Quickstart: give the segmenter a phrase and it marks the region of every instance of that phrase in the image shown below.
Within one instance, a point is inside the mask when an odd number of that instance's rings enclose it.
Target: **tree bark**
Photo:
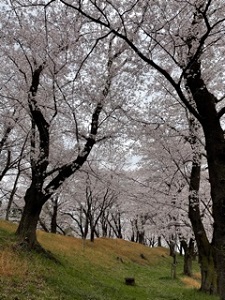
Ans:
[[[36,230],[43,203],[41,200],[43,197],[42,193],[38,192],[36,188],[31,185],[32,186],[28,189],[24,198],[25,200],[25,204],[21,220],[17,229],[16,234],[17,235],[19,240],[19,244],[23,246],[28,249],[34,249],[39,246],[38,242],[37,241]]]
[[[53,211],[51,217],[51,233],[55,233],[56,235],[57,231],[57,224],[58,208],[58,197],[55,197],[57,198],[52,201],[53,205]]]
[[[145,241],[145,231],[143,230],[138,230],[138,234],[137,232],[138,238],[138,243],[141,244],[145,245],[146,244]]]
[[[183,271],[184,275],[191,277],[192,277],[193,273],[192,268],[192,264],[194,252],[194,242],[192,238],[191,238],[189,242],[189,245],[186,241],[182,240],[181,243],[181,247],[184,251],[184,266]]]
[[[201,162],[201,152],[198,146],[198,142],[196,134],[194,129],[197,126],[194,119],[190,119],[190,125],[192,134],[191,135],[191,144],[193,151],[192,166],[190,180],[189,193],[189,216],[192,226],[198,248],[200,268],[201,268],[201,286],[200,290],[207,293],[213,294],[217,294],[217,279],[215,267],[213,259],[213,249],[207,237],[204,226],[202,222],[199,204],[199,190],[200,184]]]
[[[92,228],[91,227],[90,236],[90,241],[93,242],[94,242],[95,232],[96,231]]]
[[[160,240],[162,240],[160,235],[159,237],[158,235],[157,241],[157,245],[158,247],[162,247],[162,241]]]
[[[167,242],[169,246],[169,251],[170,249],[169,254],[172,258],[173,257],[176,255],[176,250],[175,252],[176,244],[173,240],[171,240]]]
[[[121,216],[121,212],[115,212],[117,213],[112,213],[111,216],[111,220],[109,220],[109,217],[107,220],[110,227],[117,238],[122,239],[123,237],[122,231]]]
[[[199,257],[199,261],[201,269],[201,290],[208,293],[212,294],[216,294],[218,290],[217,283],[217,274],[213,258],[213,252],[214,254],[213,245],[209,241],[206,234],[204,227],[201,220],[201,215],[199,205],[199,195],[198,195],[200,180],[200,175],[201,167],[198,159],[195,157],[192,164],[192,169],[190,181],[189,211],[189,216],[195,236],[196,242],[198,247]]]

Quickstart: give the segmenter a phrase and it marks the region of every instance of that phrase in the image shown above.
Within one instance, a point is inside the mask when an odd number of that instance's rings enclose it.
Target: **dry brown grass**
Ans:
[[[8,222],[4,220],[0,220],[0,225],[1,229],[6,230],[9,232],[11,232],[11,233],[16,231],[17,225],[11,222]]]
[[[65,253],[70,255],[74,257],[78,253],[84,257],[92,262],[92,264],[98,264],[104,263],[104,267],[106,263],[110,266],[115,263],[115,259],[117,258],[127,262],[131,261],[140,264],[150,264],[154,265],[157,264],[161,257],[168,257],[168,251],[163,248],[149,248],[136,243],[132,243],[121,239],[97,238],[93,243],[88,240],[83,240],[79,238],[75,238],[71,237],[52,234],[47,234],[43,232],[39,231],[38,234],[38,239],[43,246],[45,248],[55,253],[59,253],[61,254]],[[113,252],[114,256],[111,256]]]
[[[136,243],[132,243],[121,239],[115,239],[103,238],[95,239],[94,243],[87,240],[83,240],[79,238],[76,238],[54,234],[46,233],[42,231],[37,231],[38,240],[44,248],[55,253],[63,254],[65,253],[74,256],[78,253],[90,260],[94,263],[99,264],[99,262],[107,260],[110,265],[116,256],[117,257],[127,261],[135,262],[139,264],[157,264],[161,257],[168,257],[168,251],[163,248],[151,248],[151,249]],[[9,222],[3,221],[0,220],[0,227],[10,232],[15,232],[16,228],[16,225]],[[109,256],[108,252],[114,253],[115,257]]]
[[[187,288],[194,288],[199,289],[200,287],[200,277],[201,277],[200,273],[196,273],[192,276],[194,277],[186,277],[186,276],[181,278],[181,281],[184,283]]]
[[[23,259],[15,252],[11,249],[9,248],[3,249],[5,250],[0,251],[0,276],[10,277],[11,276],[26,276],[28,271],[28,266],[27,261]]]

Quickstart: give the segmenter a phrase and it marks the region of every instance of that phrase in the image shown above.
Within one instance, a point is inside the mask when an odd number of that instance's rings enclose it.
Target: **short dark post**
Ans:
[[[135,284],[135,278],[131,277],[126,277],[125,280],[125,284],[128,285],[134,286]]]

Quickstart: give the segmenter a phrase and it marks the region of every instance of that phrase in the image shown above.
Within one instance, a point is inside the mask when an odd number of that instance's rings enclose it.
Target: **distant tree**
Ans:
[[[118,203],[115,203],[108,213],[107,216],[104,216],[104,223],[102,224],[106,224],[106,222],[109,226],[108,232],[109,230],[109,232],[113,231],[112,232],[109,236],[110,238],[110,235],[113,235],[118,238],[121,239],[123,238],[123,233],[124,217],[125,213],[120,207]]]
[[[181,239],[180,244],[181,242],[181,246],[184,251],[184,267],[183,271],[184,275],[186,275],[192,277],[193,275],[192,262],[195,255],[195,247],[194,240],[191,238],[190,237],[189,244],[185,239]]]
[[[72,202],[67,212],[64,209],[64,214],[71,217],[72,221],[76,224],[73,226],[78,228],[79,235],[85,240],[89,235],[91,241],[93,242],[95,237],[107,236],[108,231],[105,224],[108,224],[108,219],[104,219],[109,216],[109,212],[115,204],[116,200],[116,194],[118,193],[111,189],[111,183],[100,175],[96,176],[96,174],[86,173],[87,174],[82,173],[79,179],[79,191],[77,187],[75,194],[71,195],[74,200],[72,201],[77,203],[75,206]]]

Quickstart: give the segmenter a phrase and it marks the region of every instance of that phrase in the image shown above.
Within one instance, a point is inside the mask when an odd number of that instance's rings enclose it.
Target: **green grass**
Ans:
[[[15,226],[10,223],[0,221],[0,300],[31,300],[36,299],[57,300],[162,300],[196,300],[216,300],[217,298],[200,293],[197,289],[199,283],[198,279],[190,279],[182,275],[182,258],[179,259],[177,270],[178,277],[174,281],[171,277],[171,257],[169,257],[167,249],[161,248],[150,248],[126,241],[114,239],[98,239],[93,243],[73,238],[39,232],[38,238],[43,247],[52,252],[58,263],[43,256],[32,252],[26,253],[16,250],[14,234]],[[124,277],[135,277],[135,286],[129,286],[124,283]],[[198,272],[197,263],[194,270]]]

